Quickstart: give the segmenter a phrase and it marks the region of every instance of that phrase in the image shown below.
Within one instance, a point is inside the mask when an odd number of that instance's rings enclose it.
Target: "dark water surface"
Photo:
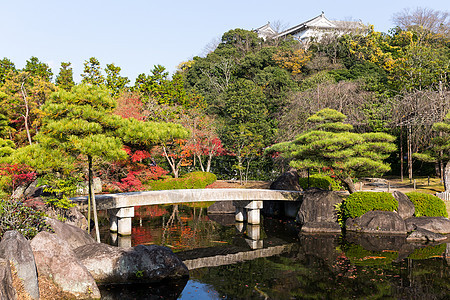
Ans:
[[[176,282],[168,282],[155,285],[102,287],[102,299],[310,299],[450,299],[450,243],[432,244],[425,245],[406,243],[405,237],[373,237],[353,235],[300,235],[298,226],[291,220],[264,218],[261,227],[234,223],[234,215],[207,215],[205,208],[180,206],[149,206],[136,208],[132,236],[128,238],[119,238],[110,234],[106,225],[101,230],[102,241],[114,245],[132,246],[140,244],[155,244],[170,247],[190,268],[190,278]]]

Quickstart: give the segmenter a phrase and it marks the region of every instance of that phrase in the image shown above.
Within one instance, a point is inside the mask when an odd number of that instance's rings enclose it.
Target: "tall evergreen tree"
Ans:
[[[272,136],[268,118],[268,111],[264,102],[265,98],[261,88],[251,81],[243,79],[239,79],[236,83],[230,85],[224,95],[224,105],[221,112],[221,116],[224,124],[220,131],[221,138],[227,148],[236,155],[237,163],[235,167],[239,172],[241,181],[247,178],[245,170],[249,169],[250,161],[260,154],[263,147],[268,144]]]
[[[75,84],[73,78],[73,71],[71,67],[71,63],[69,62],[61,62],[60,72],[59,73],[56,78],[56,85],[63,89],[67,91],[70,91]]]
[[[1,60],[0,61],[0,87],[6,80],[6,78],[10,72],[16,73],[17,71],[15,66],[14,63],[7,58],[6,57]]]
[[[82,83],[88,83],[94,85],[101,85],[105,83],[105,79],[102,74],[101,72],[100,63],[95,57],[91,57],[90,59],[85,61],[84,64],[84,70],[83,74],[81,74],[82,79]]]
[[[106,85],[111,91],[113,97],[117,97],[119,96],[121,92],[125,91],[126,87],[126,85],[131,81],[126,77],[120,76],[120,74],[121,68],[112,64],[107,64],[105,71],[107,75],[106,80]]]
[[[44,80],[44,81],[51,82],[53,75],[53,73],[50,67],[45,63],[41,62],[38,58],[33,56],[33,57],[26,61],[25,69],[24,67],[23,71],[28,72],[33,76],[37,76]]]

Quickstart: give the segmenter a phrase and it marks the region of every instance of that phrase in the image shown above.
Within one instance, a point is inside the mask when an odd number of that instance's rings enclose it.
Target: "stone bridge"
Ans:
[[[263,200],[282,201],[298,201],[301,197],[303,192],[299,191],[285,191],[261,189],[188,189],[184,190],[172,190],[150,191],[96,195],[97,210],[108,210],[111,224],[110,231],[117,232],[121,235],[131,235],[131,218],[134,217],[134,206],[141,206],[163,204],[174,204],[198,202],[232,201],[236,209],[235,219],[239,222],[246,221],[251,224],[260,224],[260,210],[263,206]],[[81,206],[86,205],[88,196],[71,198],[73,202]]]

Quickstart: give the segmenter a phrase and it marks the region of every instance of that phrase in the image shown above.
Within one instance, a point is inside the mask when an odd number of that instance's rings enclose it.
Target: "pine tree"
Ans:
[[[37,138],[41,146],[50,149],[56,149],[73,157],[85,156],[88,160],[89,194],[89,209],[92,201],[95,221],[96,215],[95,199],[92,186],[93,172],[92,162],[94,157],[100,157],[106,160],[113,161],[126,158],[127,154],[123,149],[124,144],[137,144],[149,146],[170,138],[184,138],[189,133],[178,125],[166,123],[141,122],[131,118],[126,119],[112,113],[117,102],[110,96],[109,91],[106,87],[87,84],[76,85],[70,92],[61,90],[52,94],[50,99],[42,108],[45,116],[42,121],[43,126]],[[98,226],[96,224],[97,239],[99,239]],[[87,215],[90,220],[90,208]]]
[[[45,63],[41,62],[38,58],[33,56],[28,60],[27,60],[25,68],[22,70],[29,73],[33,76],[37,76],[44,80],[44,81],[51,82],[53,75],[53,73],[50,67]]]
[[[395,151],[394,137],[385,133],[353,133],[353,125],[342,123],[346,119],[345,115],[335,110],[326,108],[320,111],[308,118],[307,122],[315,125],[313,129],[303,133],[296,137],[293,141],[277,144],[268,149],[268,151],[279,151],[284,156],[291,159],[290,165],[295,168],[301,169],[324,170],[322,169],[332,170],[337,177],[346,185],[351,194],[356,191],[351,177],[355,176],[372,175],[378,175],[386,172],[390,170],[390,166],[382,161],[388,157],[389,153]]]
[[[113,97],[117,98],[121,93],[122,92],[126,90],[126,85],[131,81],[126,77],[120,76],[120,74],[121,68],[112,64],[107,64],[105,71],[107,75],[106,80],[106,85],[111,91]]]
[[[423,153],[415,153],[413,156],[418,159],[423,161],[432,162],[441,162],[445,164],[443,172],[443,180],[446,193],[450,191],[450,113],[448,113],[442,122],[438,122],[433,124],[433,130],[439,133],[432,141],[431,145],[431,149]]]
[[[6,80],[6,79],[10,72],[15,73],[17,72],[17,70],[13,62],[7,58],[5,56],[4,58],[0,60],[0,87]]]
[[[61,62],[61,66],[60,71],[56,78],[56,85],[62,88],[67,91],[70,91],[75,84],[73,78],[73,71],[71,67],[71,63]]]
[[[84,72],[85,73],[81,74],[82,78],[82,83],[88,83],[94,85],[101,85],[105,83],[105,79],[101,73],[100,63],[95,57],[91,57],[90,59],[85,61],[84,64]]]

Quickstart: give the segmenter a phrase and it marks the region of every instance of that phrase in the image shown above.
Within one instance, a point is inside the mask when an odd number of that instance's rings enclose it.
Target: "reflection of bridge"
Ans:
[[[219,253],[214,255],[213,253],[209,256],[200,257],[194,258],[188,258],[183,252],[177,253],[177,256],[180,257],[188,268],[190,270],[207,267],[213,267],[225,265],[233,264],[245,261],[252,260],[259,258],[275,256],[280,254],[291,250],[295,244],[286,244],[282,245],[272,246],[265,248],[253,250],[242,250],[238,252],[234,252],[226,254],[223,250],[219,250]],[[196,249],[195,252],[201,253],[202,249]]]
[[[263,206],[263,200],[286,201],[298,201],[303,192],[297,191],[287,191],[256,189],[187,189],[185,190],[174,190],[152,191],[112,194],[96,195],[97,210],[109,210],[111,225],[111,231],[117,232],[122,235],[131,235],[131,218],[134,217],[134,206],[139,206],[163,204],[175,204],[192,202],[232,201],[236,209],[236,221],[241,222],[246,221],[251,224],[260,224],[260,210]],[[85,204],[87,201],[87,196],[70,199],[77,204]]]

